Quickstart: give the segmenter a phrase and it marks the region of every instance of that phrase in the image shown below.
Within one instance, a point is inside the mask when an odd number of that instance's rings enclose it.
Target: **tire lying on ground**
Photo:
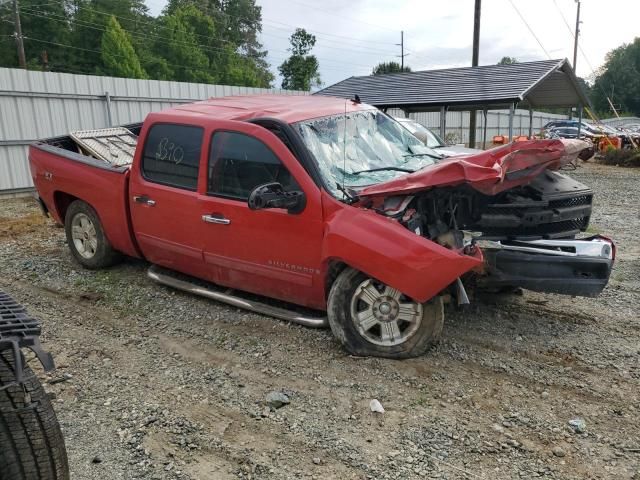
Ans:
[[[350,354],[364,356],[375,356],[400,359],[414,357],[424,354],[429,348],[439,340],[443,328],[444,312],[442,298],[438,296],[426,303],[415,302],[395,289],[367,276],[363,273],[351,268],[346,268],[339,275],[333,284],[328,297],[328,319],[332,332]]]
[[[73,256],[80,264],[89,269],[98,269],[111,266],[119,262],[122,258],[121,254],[114,250],[106,236],[99,218],[94,208],[82,200],[75,200],[68,206],[65,216],[65,231],[68,245]]]
[[[15,384],[14,358],[13,349],[0,350],[0,480],[69,480],[68,462],[63,437],[51,403],[42,386],[32,370],[27,365],[23,371],[24,384],[20,385]]]

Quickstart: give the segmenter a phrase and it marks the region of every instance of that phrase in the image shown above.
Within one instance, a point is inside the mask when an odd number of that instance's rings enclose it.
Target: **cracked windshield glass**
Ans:
[[[296,126],[306,145],[315,157],[326,185],[336,197],[344,197],[344,189],[355,189],[389,180],[415,171],[435,163],[441,156],[433,150],[429,148],[392,118],[377,110],[368,110],[320,118],[297,123]]]

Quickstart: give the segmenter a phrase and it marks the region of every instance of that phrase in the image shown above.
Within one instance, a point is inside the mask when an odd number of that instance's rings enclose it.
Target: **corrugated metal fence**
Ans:
[[[71,130],[91,129],[142,121],[149,112],[212,97],[247,94],[270,93],[303,94],[298,92],[242,87],[149,80],[138,80],[109,77],[30,71],[15,69],[0,68],[0,195],[27,191],[32,187],[27,158],[28,144],[35,140],[66,134]]]
[[[615,127],[630,125],[640,125],[640,117],[626,117],[602,119],[601,122],[610,126]]]
[[[469,137],[469,125],[470,113],[466,111],[447,111],[445,140],[449,143],[468,143]],[[487,149],[491,146],[493,135],[508,135],[509,117],[509,110],[492,110],[487,112]],[[408,115],[413,119],[440,134],[440,112],[419,112]],[[514,135],[529,135],[529,111],[516,109],[514,119]],[[547,122],[558,119],[567,119],[566,115],[537,112],[533,111],[533,132],[537,133]],[[481,146],[483,136],[484,122],[483,113],[478,110],[476,124],[476,145]],[[402,110],[391,109],[387,112],[394,116],[404,117]]]

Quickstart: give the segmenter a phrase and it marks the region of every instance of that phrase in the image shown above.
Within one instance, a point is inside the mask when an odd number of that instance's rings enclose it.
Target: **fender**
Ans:
[[[483,258],[479,249],[472,256],[443,247],[410,231],[390,218],[384,217],[373,211],[345,205],[344,207],[333,211],[326,221],[325,234],[323,245],[323,261],[339,260],[352,267],[402,292],[416,301],[424,302],[432,298],[463,274],[474,268],[482,266]]]

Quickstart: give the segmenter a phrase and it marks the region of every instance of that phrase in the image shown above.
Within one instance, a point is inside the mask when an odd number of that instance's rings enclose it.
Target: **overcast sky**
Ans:
[[[256,0],[262,8],[263,20],[262,42],[268,51],[273,73],[277,75],[277,67],[288,55],[288,38],[296,27],[301,27],[316,35],[317,42],[313,52],[319,59],[322,82],[327,86],[354,75],[367,75],[378,62],[399,60],[400,31],[404,30],[406,62],[413,70],[470,66],[474,0],[322,0]],[[520,61],[540,60],[550,58],[572,58],[576,10],[575,0],[484,0],[482,5],[480,55],[480,64],[494,64],[504,56],[516,57]],[[580,45],[586,57],[579,51],[577,63],[579,75],[587,78],[602,65],[607,52],[623,43],[631,42],[639,34],[640,0],[582,0]],[[153,14],[159,14],[166,0],[146,0]],[[518,15],[516,8],[529,26]]]

